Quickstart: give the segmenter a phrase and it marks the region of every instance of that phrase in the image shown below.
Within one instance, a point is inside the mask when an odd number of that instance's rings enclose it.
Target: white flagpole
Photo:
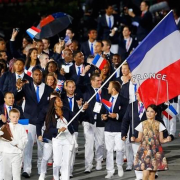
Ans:
[[[170,104],[169,101],[169,94],[168,85],[168,81],[166,80],[167,94],[167,96],[168,108],[169,109],[169,104]],[[169,111],[168,109],[168,117],[167,126],[168,132],[168,134],[170,129],[169,128],[170,125],[168,124],[170,124],[169,121]]]
[[[89,103],[96,95],[106,84],[113,76],[113,74],[114,76],[116,72],[121,68],[124,63],[126,63],[126,59],[116,70],[117,71],[114,71],[111,75],[104,83],[99,89],[99,90],[94,93],[93,96],[85,103]],[[71,122],[79,115],[83,108],[83,106],[75,115],[68,123],[66,126],[68,127]],[[58,138],[61,134],[62,132],[61,132],[55,137]]]
[[[134,111],[133,104],[133,100],[132,102],[132,136],[134,136],[134,114],[133,109]]]

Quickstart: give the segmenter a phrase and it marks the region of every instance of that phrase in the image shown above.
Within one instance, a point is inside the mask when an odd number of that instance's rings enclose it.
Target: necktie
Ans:
[[[11,108],[12,109],[10,105],[8,108],[10,112]]]
[[[80,69],[81,71],[80,67],[78,67],[78,71],[77,75],[80,76]]]
[[[111,97],[111,101],[112,105],[110,109],[110,113],[114,112],[113,111],[113,105],[114,97]]]
[[[91,50],[91,55],[95,54],[94,53],[93,48],[93,43],[91,43],[91,47],[90,52]]]
[[[37,101],[39,104],[40,99],[39,94],[39,86],[37,86],[36,93]]]
[[[73,111],[72,108],[72,98],[74,97],[68,97],[69,101],[70,110]]]
[[[9,116],[9,112],[8,115],[7,121],[9,124],[10,121]],[[10,106],[8,108],[10,113],[10,110],[13,108]]]
[[[109,27],[111,30],[111,18],[109,16]]]
[[[96,95],[96,101],[99,102],[100,102],[99,91]],[[98,90],[99,89],[95,89],[97,93]]]
[[[143,113],[144,106],[142,102],[139,108],[139,116],[142,112]]]
[[[134,84],[134,93],[136,94],[137,88],[137,84]],[[136,99],[136,95],[135,96],[135,101]]]

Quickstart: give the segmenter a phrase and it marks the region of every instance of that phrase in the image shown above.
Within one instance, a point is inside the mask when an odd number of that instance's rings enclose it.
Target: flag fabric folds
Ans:
[[[72,40],[68,37],[70,36],[66,36],[64,40],[65,41],[65,45],[68,46],[72,43]]]
[[[108,111],[109,113],[112,106],[112,103],[104,99],[101,100],[102,103]]]
[[[133,80],[138,84],[138,91],[140,95],[141,99],[146,107],[151,104],[155,104],[158,105],[170,99],[171,99],[180,94],[180,82],[177,77],[179,77],[180,73],[180,53],[179,49],[180,45],[180,34],[178,30],[173,16],[173,12],[171,11],[149,34],[139,45],[134,51],[127,59],[130,69],[132,73]]]
[[[171,105],[169,105],[169,106],[166,110],[162,112],[165,117],[170,120],[178,114],[174,107]]]
[[[107,60],[102,57],[98,54],[97,54],[94,59],[93,58],[92,64],[99,68],[101,70],[102,70],[104,66],[107,62]]]
[[[31,38],[32,39],[39,33],[40,33],[41,30],[33,26],[25,31],[27,32],[27,33]]]

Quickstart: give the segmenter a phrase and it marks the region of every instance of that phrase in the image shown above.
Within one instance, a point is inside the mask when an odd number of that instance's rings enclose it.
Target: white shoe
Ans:
[[[101,161],[97,161],[96,168],[96,170],[101,170],[102,169],[102,165]]]
[[[121,177],[125,174],[124,173],[122,166],[119,166],[118,169],[118,176]]]
[[[132,170],[132,166],[128,165],[126,168],[126,171],[131,171]]]
[[[105,177],[107,179],[111,179],[112,178],[114,173],[110,172],[109,171]]]
[[[85,169],[85,173],[91,173],[93,166],[92,165],[90,166]]]
[[[45,178],[45,174],[43,174],[41,173],[38,180],[44,180]]]

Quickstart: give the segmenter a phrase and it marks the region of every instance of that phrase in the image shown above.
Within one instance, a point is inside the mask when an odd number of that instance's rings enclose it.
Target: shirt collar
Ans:
[[[21,79],[23,79],[24,75],[24,71],[22,74],[18,75],[19,74],[15,73],[17,80],[19,77],[19,75]]]
[[[119,93],[113,96],[110,96],[115,98],[113,99],[117,99],[117,98],[119,94]]]

